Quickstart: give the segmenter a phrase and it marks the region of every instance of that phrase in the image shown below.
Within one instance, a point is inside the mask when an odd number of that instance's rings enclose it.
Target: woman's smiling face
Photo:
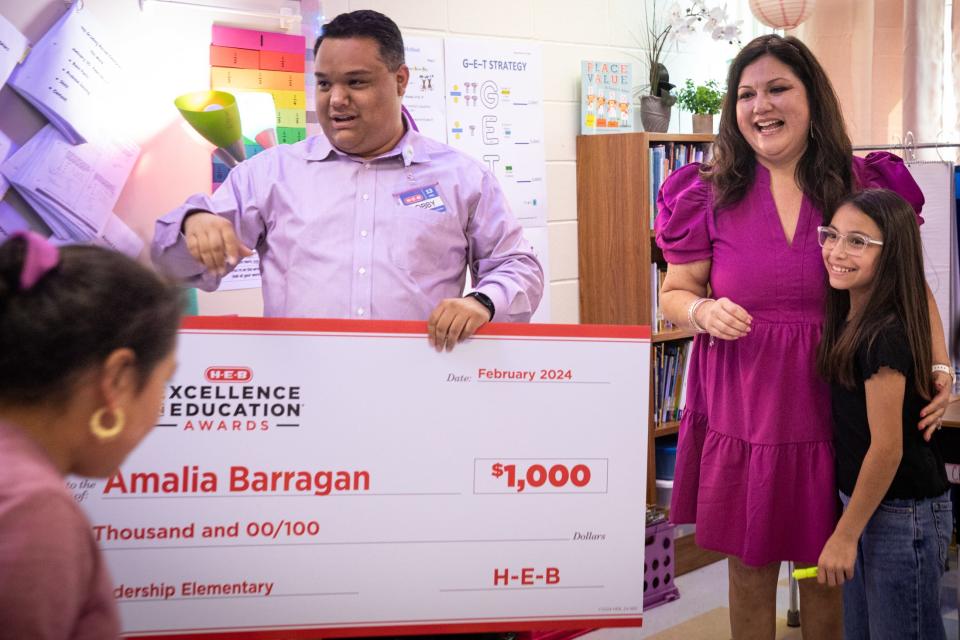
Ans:
[[[738,82],[737,95],[737,121],[740,132],[755,152],[757,160],[769,168],[778,166],[789,167],[796,164],[806,149],[810,125],[810,111],[806,88],[790,67],[771,55],[764,55],[745,67]]]

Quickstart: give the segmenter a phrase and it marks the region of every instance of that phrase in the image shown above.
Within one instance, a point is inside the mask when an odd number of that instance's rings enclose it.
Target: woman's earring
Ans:
[[[94,412],[90,419],[89,426],[91,432],[99,441],[104,442],[113,439],[121,433],[125,426],[125,415],[122,409],[118,408],[112,410],[106,407],[103,407]],[[113,415],[112,424],[105,425],[103,419],[108,412]]]

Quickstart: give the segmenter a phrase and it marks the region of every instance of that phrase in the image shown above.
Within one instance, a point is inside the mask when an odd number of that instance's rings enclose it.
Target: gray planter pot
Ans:
[[[650,95],[644,95],[640,97],[641,103],[640,115],[644,130],[648,132],[667,132],[670,122],[671,106],[665,104],[661,98]]]

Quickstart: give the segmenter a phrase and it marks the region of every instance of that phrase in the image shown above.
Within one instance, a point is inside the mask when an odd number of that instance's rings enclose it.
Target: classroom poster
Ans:
[[[410,77],[403,102],[421,133],[426,136],[443,143],[447,143],[446,121],[445,112],[443,39],[436,37],[414,36],[404,36],[405,59],[410,72]]]
[[[490,167],[505,192],[515,215],[523,226],[544,226],[546,222],[546,204],[542,54],[539,46],[528,42],[453,38],[446,38],[445,43],[447,106],[447,143],[482,161]]]

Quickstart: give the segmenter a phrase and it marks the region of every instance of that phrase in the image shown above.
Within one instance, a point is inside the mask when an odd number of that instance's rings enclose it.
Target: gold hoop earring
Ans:
[[[102,442],[110,440],[116,437],[121,433],[125,426],[125,415],[122,409],[118,408],[113,410],[103,407],[94,412],[90,419],[89,425],[90,431],[96,438]],[[103,418],[109,411],[113,416],[113,424],[106,427],[103,423]]]

